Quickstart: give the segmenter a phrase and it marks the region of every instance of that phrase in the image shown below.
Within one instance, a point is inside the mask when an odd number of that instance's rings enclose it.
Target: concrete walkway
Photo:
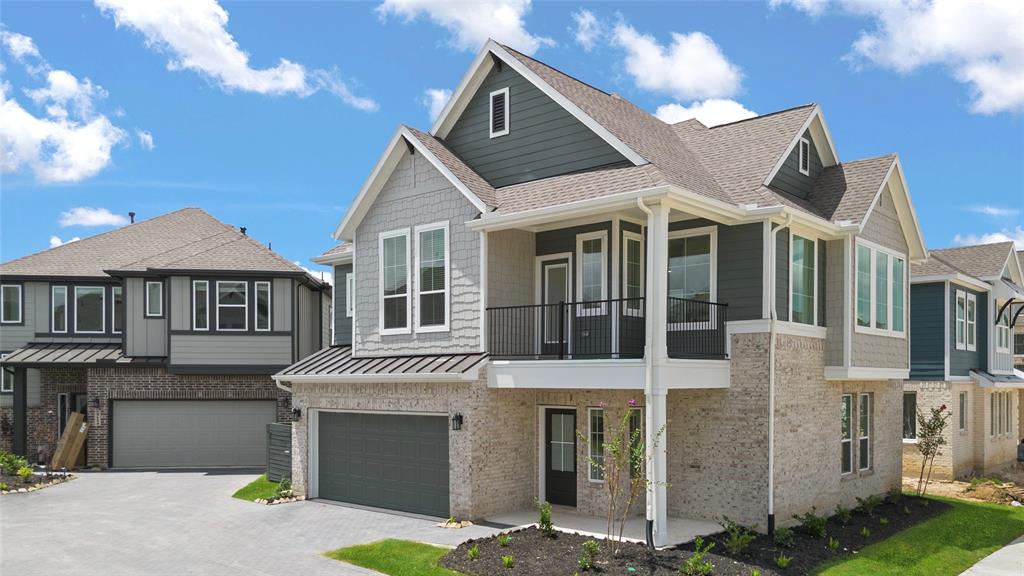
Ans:
[[[36,492],[0,497],[0,574],[115,575],[179,576],[185,574],[226,576],[295,574],[364,575],[375,573],[320,556],[325,551],[386,538],[406,539],[453,546],[464,540],[492,535],[497,531],[480,525],[455,531],[436,527],[436,521],[313,502],[266,506],[230,498],[233,492],[254,479],[257,475],[192,472],[107,472],[83,474],[73,481]]]
[[[1021,576],[1024,572],[1024,535],[994,553],[984,558],[962,574],[961,576]]]

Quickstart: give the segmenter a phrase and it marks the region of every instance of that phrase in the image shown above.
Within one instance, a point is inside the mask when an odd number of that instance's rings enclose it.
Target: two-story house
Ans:
[[[328,332],[329,288],[251,237],[196,208],[187,208],[0,264],[0,349],[3,353],[3,387],[0,394],[0,417],[7,422],[2,435],[5,446],[46,464],[72,412],[84,413],[89,424],[85,464],[103,467],[190,467],[262,465],[266,460],[266,423],[292,420],[291,396],[275,386],[269,375],[323,347]]]
[[[488,41],[429,133],[400,126],[334,234],[342,243],[315,260],[334,265],[339,293],[333,315],[334,345],[276,375],[303,415],[293,428],[293,485],[301,495],[446,517],[479,518],[532,508],[535,498],[597,516],[605,509],[604,471],[587,460],[604,458],[602,444],[629,409],[630,428],[642,428],[651,456],[646,510],[656,544],[670,542],[668,518],[730,518],[766,529],[814,506],[821,512],[900,484],[902,381],[909,373],[908,265],[926,254],[899,160],[893,155],[841,163],[820,107],[811,104],[709,129],[695,119],[670,126],[615,94],[603,91],[505,46]]]
[[[907,475],[920,474],[921,458],[917,448],[917,413],[929,415],[929,409],[945,405],[951,412],[945,434],[946,445],[935,459],[933,477],[948,479],[995,472],[1016,461],[1020,434],[1019,411],[1019,392],[1024,386],[1024,373],[1014,368],[1012,350],[1015,325],[1023,324],[1024,273],[1011,242],[930,251],[928,261],[911,267],[911,378],[905,383],[903,404],[904,468]]]

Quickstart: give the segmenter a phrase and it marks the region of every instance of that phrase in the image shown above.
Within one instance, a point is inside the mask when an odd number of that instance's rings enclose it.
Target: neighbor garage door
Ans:
[[[318,417],[318,496],[326,499],[442,517],[449,515],[448,445],[448,426],[446,416],[436,416],[319,412]]]
[[[113,467],[187,467],[262,466],[266,465],[266,425],[276,420],[276,402],[260,400],[243,401],[199,400],[155,400],[151,401],[122,400],[113,402],[112,463]]]

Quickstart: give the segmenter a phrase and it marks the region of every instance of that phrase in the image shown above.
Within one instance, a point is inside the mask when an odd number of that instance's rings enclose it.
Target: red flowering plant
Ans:
[[[918,409],[917,414],[917,448],[922,457],[921,470],[917,491],[918,495],[923,497],[926,493],[936,456],[941,454],[941,447],[946,444],[945,431],[951,413],[945,404],[937,408],[931,408],[927,417]]]

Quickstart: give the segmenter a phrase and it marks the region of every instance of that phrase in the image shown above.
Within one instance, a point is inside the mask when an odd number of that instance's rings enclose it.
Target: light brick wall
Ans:
[[[991,408],[991,398],[994,391],[990,388],[976,387],[975,396],[978,400],[975,407],[976,420],[982,424],[980,433],[975,436],[975,467],[978,472],[985,474],[989,474],[997,472],[1016,461],[1016,451],[1020,436],[1018,425],[1019,419],[1018,414],[1019,402],[1015,400],[1019,393],[1015,390],[1011,391],[1010,400],[1011,411],[1010,418],[1010,432],[1006,434],[998,434],[994,436],[990,434],[993,415]]]
[[[480,235],[465,225],[479,214],[476,208],[420,154],[402,159],[356,230],[355,239],[357,250],[354,264],[356,277],[354,352],[363,356],[432,353],[476,352],[481,350],[479,330],[480,282]],[[415,325],[416,298],[412,287],[416,285],[415,255],[419,245],[414,230],[415,226],[447,221],[449,225],[450,277],[450,331],[380,336],[380,291],[379,233],[410,227],[408,246],[410,257],[410,324]]]
[[[974,391],[977,387],[971,382],[957,382],[950,385],[950,399],[947,404],[952,410],[949,427],[950,433],[950,443],[952,455],[953,478],[962,478],[970,475],[974,468],[976,457],[974,450],[975,444],[973,437],[982,432],[981,428],[972,418],[973,408],[972,404],[976,402]],[[965,422],[966,430],[959,430],[959,396],[961,392],[966,393],[967,405]]]
[[[957,429],[958,417],[954,406],[955,399],[951,383],[940,381],[933,382],[909,381],[903,384],[904,392],[915,392],[918,411],[927,416],[931,409],[944,405],[954,408],[954,413],[950,418],[944,436],[946,443],[935,458],[932,470],[932,478],[938,480],[950,480],[971,472],[974,465],[973,458],[962,464],[963,468],[954,465],[954,460],[965,444],[969,447],[966,451],[973,454],[973,439],[970,434],[961,435]],[[902,444],[903,459],[902,464],[903,475],[918,478],[921,472],[922,457],[915,443],[909,441]]]

